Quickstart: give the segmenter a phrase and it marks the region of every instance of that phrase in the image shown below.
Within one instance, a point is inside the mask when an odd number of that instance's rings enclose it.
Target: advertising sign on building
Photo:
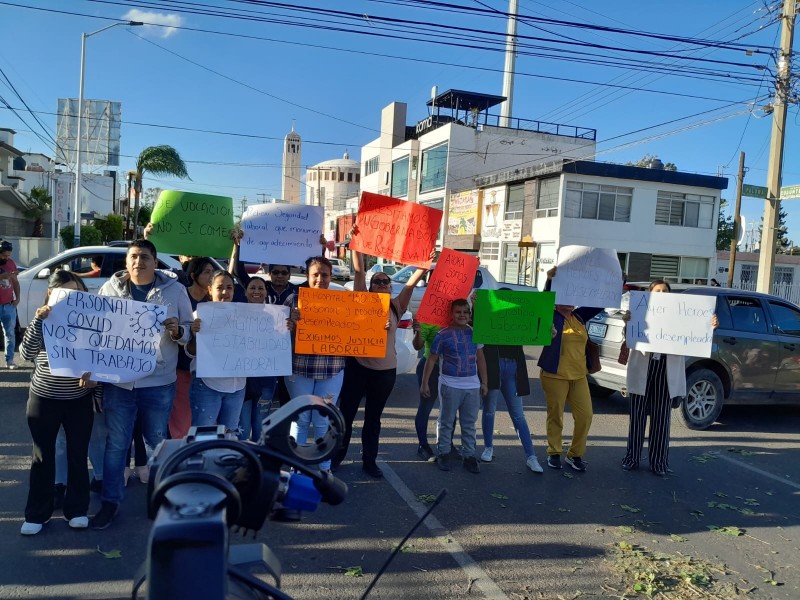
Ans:
[[[448,233],[451,235],[474,235],[478,232],[479,226],[479,195],[478,190],[470,190],[451,194],[448,211]]]
[[[502,234],[506,189],[504,185],[496,188],[489,188],[484,190],[482,221],[481,226],[481,234],[482,238],[495,239],[500,239]]]

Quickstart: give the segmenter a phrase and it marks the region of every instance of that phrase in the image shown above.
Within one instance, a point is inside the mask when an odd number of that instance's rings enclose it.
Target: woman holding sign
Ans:
[[[426,273],[427,269],[417,268],[396,298],[390,301],[389,319],[385,327],[387,331],[386,354],[383,358],[348,357],[341,397],[341,410],[347,425],[342,447],[333,463],[340,464],[346,456],[352,434],[352,426],[362,399],[365,398],[365,413],[362,431],[362,468],[368,475],[378,478],[383,476],[382,470],[376,464],[381,426],[382,413],[395,384],[397,363],[395,340],[398,324],[402,315],[406,311],[416,284]],[[367,289],[363,257],[361,253],[353,251],[354,279],[354,292],[391,293],[391,281],[386,273],[379,273],[373,276]]]
[[[626,454],[622,463],[622,470],[629,471],[638,468],[642,452],[648,413],[650,417],[650,427],[648,433],[648,457],[651,471],[658,476],[665,476],[669,470],[668,458],[672,403],[674,399],[681,399],[686,396],[686,381],[685,360],[684,356],[639,351],[631,348],[627,361],[626,384],[630,399],[630,420]],[[660,279],[652,281],[647,291],[654,293],[671,293],[670,283]],[[718,316],[714,315],[711,322],[713,329],[718,326]],[[630,320],[630,312],[626,312],[622,317],[626,322]]]
[[[37,309],[34,319],[27,328],[19,351],[23,358],[34,362],[26,412],[28,424],[33,440],[33,458],[30,470],[30,482],[24,521],[21,530],[21,535],[36,535],[51,517],[54,509],[54,486],[56,466],[56,440],[59,430],[63,425],[67,446],[67,485],[63,505],[63,515],[72,529],[87,529],[89,522],[87,515],[90,491],[87,457],[93,422],[94,397],[100,398],[101,387],[89,380],[89,372],[80,378],[55,376],[51,374],[43,332],[43,323],[50,314],[51,308],[47,303],[53,289],[62,289],[88,291],[81,279],[68,271],[57,270],[49,278],[45,305]]]

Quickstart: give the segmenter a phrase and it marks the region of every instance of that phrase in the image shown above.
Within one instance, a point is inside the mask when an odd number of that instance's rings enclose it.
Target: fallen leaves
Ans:
[[[627,505],[626,504],[623,504],[619,505],[621,509],[631,513],[637,513],[641,512],[641,509],[636,507]]]
[[[707,525],[708,529],[718,534],[732,537],[736,537],[740,536],[745,535],[745,531],[735,526],[727,526],[721,527],[714,525]]]
[[[107,559],[118,559],[122,558],[122,554],[121,550],[116,549],[108,551],[102,551],[99,545],[95,548],[97,552]]]

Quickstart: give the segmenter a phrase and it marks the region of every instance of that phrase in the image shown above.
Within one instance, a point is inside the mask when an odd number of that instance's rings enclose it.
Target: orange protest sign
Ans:
[[[385,328],[388,318],[390,298],[389,294],[341,291],[300,287],[298,308],[302,319],[296,324],[295,339],[295,351],[300,354],[373,357],[381,358],[386,355],[387,332]]]
[[[450,305],[453,300],[460,298],[467,299],[474,282],[479,263],[478,258],[446,248],[442,252],[432,273],[419,308],[415,316],[420,322],[447,327],[450,323]]]
[[[420,267],[427,267],[431,264],[430,255],[435,246],[442,217],[442,211],[419,204],[363,191],[356,220],[358,230],[351,240],[350,249],[366,254]]]

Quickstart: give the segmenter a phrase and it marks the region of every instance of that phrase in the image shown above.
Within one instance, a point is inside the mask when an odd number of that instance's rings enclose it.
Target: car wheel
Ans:
[[[687,395],[681,407],[681,415],[687,427],[694,430],[705,430],[716,421],[722,409],[724,401],[724,392],[722,383],[718,375],[713,370],[701,368],[690,373],[687,378]]]
[[[599,386],[595,384],[591,383],[589,384],[590,396],[598,398],[605,398],[609,397],[614,394],[616,390]]]

